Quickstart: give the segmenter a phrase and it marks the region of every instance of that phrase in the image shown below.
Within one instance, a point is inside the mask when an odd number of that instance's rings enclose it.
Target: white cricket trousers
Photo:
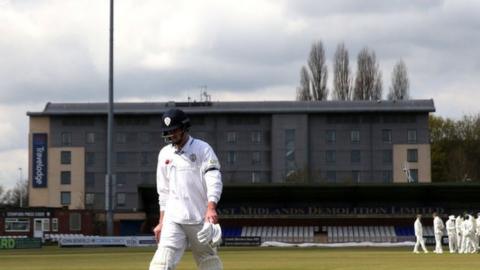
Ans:
[[[435,240],[436,244],[435,251],[437,253],[443,253],[442,244],[442,236],[444,236],[440,233],[435,233]]]
[[[449,245],[449,249],[450,253],[454,253],[457,252],[458,248],[457,243],[458,243],[457,238],[457,234],[455,233],[449,233],[448,235]]]
[[[416,236],[416,243],[414,247],[414,252],[418,252],[418,248],[421,244],[421,246],[424,252],[428,252],[425,246],[425,242],[423,238],[423,236]]]
[[[157,250],[152,260],[152,261],[161,260],[160,250],[164,247],[169,248],[174,250],[173,258],[174,268],[179,263],[186,248],[189,246],[196,262],[197,266],[204,260],[217,255],[217,250],[209,245],[198,243],[197,234],[203,227],[203,222],[199,224],[180,224],[165,220],[164,221]]]

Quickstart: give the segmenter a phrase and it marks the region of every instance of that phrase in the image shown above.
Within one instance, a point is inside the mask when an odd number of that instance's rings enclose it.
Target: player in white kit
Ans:
[[[162,129],[163,135],[169,144],[162,148],[158,156],[157,177],[157,191],[159,195],[160,213],[159,224],[155,227],[154,231],[158,244],[157,250],[150,264],[150,270],[173,270],[179,262],[187,246],[191,248],[198,270],[220,270],[224,268],[217,254],[216,246],[219,242],[221,235],[216,208],[222,192],[222,186],[219,161],[212,148],[205,142],[194,138],[189,135],[190,120],[182,110],[172,109],[162,115]]]
[[[442,241],[443,231],[445,228],[445,226],[442,220],[435,211],[433,214],[433,223],[435,239],[436,244],[434,252],[439,254],[443,253],[442,245]]]
[[[457,244],[457,232],[455,222],[455,217],[454,215],[450,215],[449,218],[446,223],[446,228],[448,236],[449,246],[450,253],[454,253],[457,252],[458,249]]]
[[[415,244],[413,252],[415,253],[419,253],[418,248],[420,245],[425,253],[428,253],[428,251],[425,246],[425,242],[423,238],[423,227],[421,221],[422,216],[419,213],[414,223],[414,231],[416,238],[416,244]]]

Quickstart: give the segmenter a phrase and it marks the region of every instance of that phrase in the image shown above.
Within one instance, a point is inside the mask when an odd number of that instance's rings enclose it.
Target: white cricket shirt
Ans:
[[[222,192],[222,186],[219,161],[212,148],[204,141],[190,137],[181,150],[178,150],[170,144],[162,148],[158,156],[157,175],[157,191],[159,195],[160,210],[165,211],[164,218],[180,224],[197,224],[204,221],[207,208],[208,202],[213,202],[218,203]]]

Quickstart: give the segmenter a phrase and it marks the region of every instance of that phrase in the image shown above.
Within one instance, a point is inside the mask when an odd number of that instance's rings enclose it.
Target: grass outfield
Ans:
[[[413,254],[410,248],[306,248],[221,248],[220,254],[226,270],[299,270],[319,270],[326,269],[357,270],[361,269],[370,270],[388,269],[429,270],[453,269],[457,270],[468,269],[480,269],[480,254],[451,254],[447,253],[440,255],[431,253],[427,254]],[[70,248],[44,247],[37,250],[0,250],[0,269],[11,270],[75,270],[79,269],[104,270],[148,270],[148,264],[154,252],[154,248]],[[187,252],[176,270],[196,269],[191,253]]]

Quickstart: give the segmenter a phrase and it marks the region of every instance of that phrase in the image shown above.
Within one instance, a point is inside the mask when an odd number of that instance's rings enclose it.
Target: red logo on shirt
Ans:
[[[166,161],[165,159],[165,163],[167,166],[170,162],[171,161],[167,159]]]

